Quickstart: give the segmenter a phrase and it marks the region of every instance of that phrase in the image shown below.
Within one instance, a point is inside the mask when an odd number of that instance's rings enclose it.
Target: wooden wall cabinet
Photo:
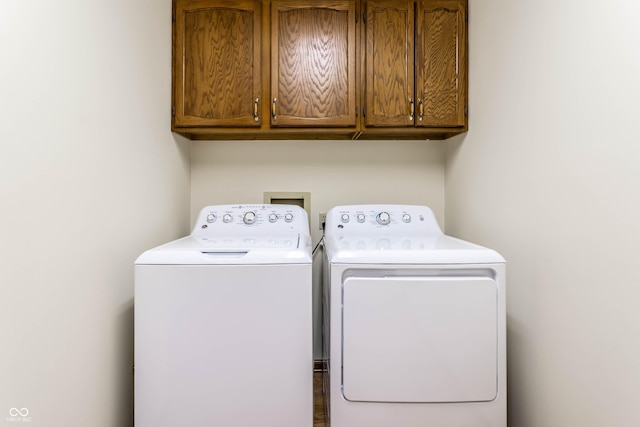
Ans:
[[[366,0],[365,4],[364,71],[364,137],[394,136],[402,134],[408,137],[425,135],[429,137],[431,132],[446,135],[467,131],[467,69],[466,0],[420,0],[416,1]]]
[[[442,139],[467,130],[467,61],[466,0],[173,0],[173,55],[172,130],[193,139]]]
[[[272,4],[271,23],[271,127],[347,127],[356,129],[356,29],[354,1],[312,1],[274,0]]]
[[[249,0],[230,1],[220,0],[180,0],[174,2],[173,49],[173,129],[179,132],[181,128],[197,127],[204,128],[231,127],[260,127],[261,120],[258,109],[262,100],[261,78],[262,74],[260,51],[262,14],[260,2]]]
[[[467,124],[467,87],[468,83],[467,70],[467,16],[466,1],[458,0],[419,0],[417,4],[416,29],[416,92],[418,107],[416,126],[466,128]]]

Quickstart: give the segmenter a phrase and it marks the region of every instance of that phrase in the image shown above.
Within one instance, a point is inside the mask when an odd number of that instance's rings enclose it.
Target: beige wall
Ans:
[[[44,427],[121,427],[132,426],[133,304],[133,261],[144,249],[186,233],[189,226],[189,144],[175,139],[170,132],[170,1],[35,0],[3,2],[0,20],[0,210],[0,425]],[[31,423],[10,422],[10,408],[28,408]]]
[[[639,4],[627,1],[477,0],[470,0],[470,133],[448,145],[446,180],[447,232],[497,248],[508,261],[509,425],[515,427],[640,426],[638,403],[640,392],[640,273],[638,267],[640,232],[640,140],[637,129],[640,93]]]

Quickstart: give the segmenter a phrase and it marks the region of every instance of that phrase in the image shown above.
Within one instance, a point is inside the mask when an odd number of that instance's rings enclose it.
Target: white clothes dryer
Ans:
[[[430,208],[423,206],[390,205],[354,205],[336,207],[327,212],[325,232],[323,344],[329,367],[325,376],[325,397],[331,427],[506,427],[506,362],[505,261],[497,252],[443,234]]]
[[[145,252],[135,261],[135,426],[140,427],[212,426],[236,427],[260,426],[281,427],[310,427],[313,422],[312,284],[311,242],[306,211],[296,206],[282,205],[224,205],[205,207],[200,213],[191,235]]]

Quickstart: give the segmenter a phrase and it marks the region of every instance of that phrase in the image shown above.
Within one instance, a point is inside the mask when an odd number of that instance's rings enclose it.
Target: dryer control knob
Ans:
[[[229,223],[233,220],[232,215],[228,214],[225,214],[223,217],[223,222],[225,223]]]
[[[364,223],[366,218],[365,214],[359,213],[356,218],[359,223]]]
[[[206,220],[208,223],[212,223],[216,221],[217,218],[215,214],[209,214],[208,216],[207,214]]]
[[[294,218],[294,215],[291,213],[286,213],[284,217],[285,221],[288,222],[292,222]]]
[[[344,213],[344,214],[341,215],[341,221],[344,223],[348,223],[350,219],[349,214]]]
[[[410,223],[411,221],[411,215],[409,214],[404,214],[402,217],[403,221],[406,223]]]
[[[377,214],[376,219],[377,223],[381,225],[388,225],[390,222],[390,217],[389,213],[385,212],[381,212]]]
[[[243,221],[244,223],[249,225],[255,223],[256,219],[256,214],[253,212],[249,211],[244,214]]]
[[[269,216],[269,221],[272,223],[276,222],[278,220],[278,216],[274,213],[271,213]]]

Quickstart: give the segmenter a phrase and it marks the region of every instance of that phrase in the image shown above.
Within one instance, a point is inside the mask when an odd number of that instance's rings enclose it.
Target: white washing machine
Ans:
[[[423,206],[388,205],[355,205],[335,207],[327,213],[325,232],[324,293],[324,350],[328,360],[328,371],[325,376],[325,398],[332,427],[506,427],[506,372],[505,261],[497,252],[442,234],[431,209]]]
[[[135,427],[215,426],[226,427],[266,426],[271,427],[311,427],[313,420],[312,281],[311,242],[306,212],[297,206],[279,205],[226,205],[205,207],[200,213],[191,235],[145,252],[135,261]]]

